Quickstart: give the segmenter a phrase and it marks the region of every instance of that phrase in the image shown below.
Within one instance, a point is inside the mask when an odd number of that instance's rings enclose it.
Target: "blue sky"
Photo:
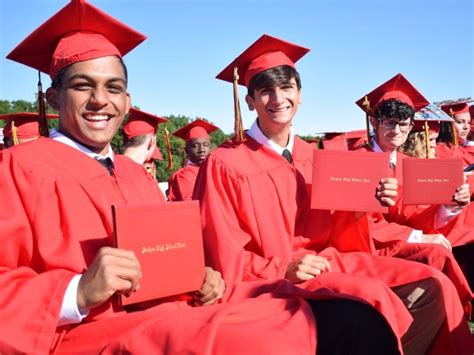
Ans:
[[[299,134],[312,134],[328,131],[345,131],[364,127],[364,114],[353,102],[401,71],[430,101],[474,96],[474,5],[472,0],[121,0],[92,0],[92,4],[148,36],[146,41],[125,57],[130,77],[129,89],[134,104],[146,111],[159,115],[182,114],[192,118],[203,117],[215,123],[228,133],[233,130],[232,84],[215,79],[216,75],[239,54],[264,33],[310,48],[310,52],[297,63],[303,85],[303,102],[294,121],[295,132]],[[23,99],[33,101],[36,88],[37,72],[25,66],[5,59],[6,55],[32,31],[66,4],[66,0],[0,0],[0,99],[9,100]],[[245,127],[249,127],[255,117],[244,105],[245,87],[239,87]],[[43,74],[44,87],[49,85],[49,78]]]

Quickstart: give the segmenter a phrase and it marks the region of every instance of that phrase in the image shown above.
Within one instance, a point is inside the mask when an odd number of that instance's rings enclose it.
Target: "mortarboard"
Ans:
[[[39,118],[39,114],[36,112],[18,112],[20,113],[0,114],[0,120],[5,120],[6,124],[3,131],[3,135],[6,137],[12,137],[15,145],[18,139],[29,139],[38,137],[40,135]],[[54,114],[47,114],[46,117],[48,119],[54,119],[58,118],[58,115]]]
[[[373,113],[376,108],[384,101],[391,99],[396,99],[412,107],[416,111],[418,111],[429,104],[428,100],[422,95],[402,74],[398,74],[357,101],[356,104],[365,111],[367,104],[363,104],[367,100],[370,106],[369,113]]]
[[[470,98],[463,98],[452,100],[447,100],[439,102],[436,104],[453,119],[451,123],[451,129],[453,136],[453,141],[454,145],[458,146],[458,140],[459,140],[456,129],[454,127],[454,116],[460,114],[465,113],[469,113],[470,109],[468,103],[474,101]]]
[[[197,119],[192,122],[181,128],[172,134],[186,141],[191,139],[202,138],[210,138],[209,134],[218,129],[218,127],[208,122],[201,119]]]
[[[358,100],[356,104],[366,112],[366,119],[367,139],[369,146],[371,143],[369,129],[369,116],[374,114],[376,108],[384,101],[391,99],[396,99],[412,107],[416,112],[429,104],[428,100],[406,79],[403,75],[399,73],[369,93]]]
[[[430,104],[415,113],[414,117],[414,121],[413,132],[425,132],[425,156],[429,158],[429,140],[430,132],[439,132],[440,128],[440,122],[453,122],[453,119],[440,108],[434,104]]]
[[[466,113],[470,111],[469,106],[467,102],[462,102],[460,103],[457,102],[449,104],[443,105],[442,104],[441,108],[443,111],[452,116],[463,113]]]
[[[295,63],[309,51],[309,49],[265,34],[261,37],[242,53],[230,64],[218,74],[216,78],[233,83],[234,77],[234,67],[237,67],[239,75],[238,83],[247,86],[252,78],[254,76],[262,72],[271,68],[283,65],[287,65],[295,68]]]
[[[113,55],[122,57],[147,38],[144,35],[127,26],[83,0],[71,0],[68,4],[55,14],[34,31],[11,52],[7,56],[7,58],[46,73],[54,80],[59,70],[77,62]],[[48,129],[46,119],[44,96],[40,79],[38,83],[38,106],[41,135],[48,136]]]
[[[238,96],[237,84],[247,86],[252,78],[256,75],[264,71],[278,66],[285,65],[295,68],[295,63],[309,51],[309,49],[265,34],[263,35],[229,64],[226,68],[219,73],[216,78],[233,83],[234,87],[234,111],[235,115],[234,120],[234,141],[239,142],[244,141],[243,127]]]
[[[7,58],[26,65],[48,74],[54,79],[59,70],[74,63],[111,55],[123,56],[142,42],[146,37],[90,4],[84,0],[70,0],[72,1],[41,25],[24,40],[9,54]]]
[[[134,108],[130,108],[129,115],[127,121],[124,126],[123,129],[124,134],[130,139],[137,136],[149,134],[156,134],[157,128],[159,124],[167,122],[169,120]]]
[[[413,131],[425,131],[425,122],[426,122],[430,131],[439,131],[439,122],[451,122],[454,120],[440,108],[434,104],[430,104],[415,113],[414,118],[414,124]]]

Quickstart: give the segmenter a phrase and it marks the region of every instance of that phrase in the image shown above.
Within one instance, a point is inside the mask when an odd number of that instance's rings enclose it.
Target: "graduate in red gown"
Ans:
[[[124,156],[113,154],[110,143],[131,105],[123,56],[146,38],[83,0],[73,0],[33,33],[9,54],[9,58],[50,74],[53,81],[46,94],[49,104],[59,112],[59,128],[50,135],[0,152],[0,239],[2,246],[0,250],[0,354],[41,354],[148,353],[152,354],[193,353],[205,354],[282,353],[311,354],[315,352],[315,321],[310,306],[299,296],[277,297],[291,284],[282,283],[227,287],[229,303],[216,304],[223,296],[225,285],[218,272],[206,267],[203,285],[193,296],[196,304],[175,300],[159,300],[155,306],[129,313],[118,304],[117,294],[133,294],[139,287],[142,270],[135,255],[130,251],[114,248],[111,204],[153,203],[161,199],[156,183],[142,167]]]
[[[468,139],[471,128],[471,122],[470,107],[467,102],[462,101],[444,105],[440,107],[453,118],[454,122],[449,126],[443,125],[438,144],[436,148],[436,154],[438,158],[455,157],[462,157],[466,166],[474,163],[474,142]]]
[[[451,252],[451,245],[448,239],[439,231],[469,203],[469,186],[465,183],[453,197],[460,204],[456,206],[404,206],[401,199],[391,210],[389,214],[373,213],[367,213],[372,248],[365,250],[380,255],[391,256],[425,263],[442,271],[449,277],[455,285],[463,305],[469,307],[472,297],[472,292],[465,277]],[[374,132],[371,144],[365,144],[356,149],[374,152],[383,152],[390,153],[390,164],[399,183],[399,191],[402,196],[402,159],[410,159],[398,150],[406,141],[416,122],[414,118],[415,112],[430,104],[421,94],[402,74],[398,74],[359,100],[356,103],[364,110],[368,102],[371,108],[369,113],[370,117],[370,122]],[[339,249],[345,251],[360,250],[357,246],[349,241],[339,238],[331,242]],[[435,128],[434,124],[430,125]]]
[[[127,121],[123,127],[124,139],[122,150],[123,155],[124,155],[141,165],[150,173],[152,177],[156,180],[156,171],[154,163],[155,159],[164,160],[156,143],[156,136],[158,125],[166,122],[169,120],[134,108],[131,108]],[[163,196],[163,202],[165,199],[164,194]]]
[[[171,175],[169,179],[169,195],[168,197],[170,201],[180,201],[191,200],[195,183],[200,167],[211,151],[211,139],[210,134],[219,128],[214,125],[201,119],[197,119],[173,133],[177,137],[181,138],[185,141],[186,165]]]
[[[464,314],[454,287],[447,277],[440,272],[420,263],[362,253],[338,253],[334,248],[326,248],[332,233],[345,233],[346,238],[358,238],[366,235],[366,228],[355,213],[338,214],[327,211],[310,210],[311,183],[313,147],[293,135],[291,125],[301,99],[301,82],[294,63],[309,50],[284,41],[264,35],[238,57],[217,77],[234,83],[234,94],[238,83],[247,86],[246,101],[250,109],[257,112],[258,118],[243,137],[238,130],[233,143],[225,144],[213,151],[203,165],[197,180],[193,197],[200,200],[207,258],[213,267],[221,271],[227,282],[237,282],[243,280],[271,280],[286,279],[308,291],[316,285],[323,285],[366,300],[371,303],[380,287],[390,286],[395,297],[405,301],[408,294],[412,302],[405,303],[415,320],[408,332],[398,330],[405,353],[423,354],[431,344],[432,353],[445,354],[470,353],[473,345]],[[396,185],[392,186],[392,179],[384,179],[381,183],[379,195],[383,202],[394,203],[391,197],[396,196]],[[378,309],[383,312],[391,309],[403,315],[403,310],[396,303],[388,304],[381,299]],[[419,286],[426,291],[420,299],[411,292]],[[439,328],[446,314],[451,315],[438,333]],[[389,314],[384,314],[391,325],[395,323]],[[442,283],[442,296],[435,290]],[[438,303],[442,297],[445,308]],[[242,126],[238,120],[235,127]],[[361,282],[366,288],[360,289]]]
[[[5,120],[6,123],[3,129],[4,144],[5,148],[18,144],[25,143],[36,139],[40,137],[39,113],[33,112],[18,112],[20,113],[2,114],[0,116],[0,120]],[[45,119],[55,119],[59,116],[55,114],[47,114]]]

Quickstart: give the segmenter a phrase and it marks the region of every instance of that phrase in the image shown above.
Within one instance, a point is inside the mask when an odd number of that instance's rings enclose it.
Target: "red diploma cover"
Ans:
[[[129,297],[120,296],[122,305],[127,305],[197,290],[201,287],[204,279],[205,271],[202,231],[198,201],[184,201],[186,202],[160,203],[145,205],[136,205],[112,206],[116,246],[121,249],[132,250],[140,262],[142,273],[142,277],[139,290]]]
[[[464,182],[463,173],[463,162],[461,158],[442,158],[438,159],[405,159],[402,161],[403,167],[403,203],[409,205],[454,205],[453,196],[457,188],[461,186]]]
[[[378,212],[384,213],[388,212],[388,207],[382,205],[376,196],[376,189],[381,179],[388,177],[392,175],[389,168],[389,153],[383,153],[344,151],[314,150],[312,185],[311,208],[318,209],[347,211]]]

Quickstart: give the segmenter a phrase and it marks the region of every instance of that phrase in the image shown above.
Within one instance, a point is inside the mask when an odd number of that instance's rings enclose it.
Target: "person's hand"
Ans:
[[[201,289],[194,294],[195,303],[199,305],[211,305],[217,302],[223,296],[225,289],[225,283],[221,276],[220,272],[216,271],[209,267],[205,267],[205,279],[201,288]]]
[[[141,270],[139,262],[134,253],[130,251],[109,247],[104,247],[99,250],[94,260],[87,270],[83,273],[78,285],[77,298],[77,304],[79,308],[88,309],[99,305],[103,303],[116,293],[123,294],[129,296],[139,288],[139,284],[141,277]]]
[[[331,271],[331,266],[328,260],[323,257],[310,254],[306,254],[298,257],[289,263],[285,276],[286,279],[293,283],[298,283],[309,280],[322,273],[325,272]]]
[[[452,247],[450,242],[444,235],[440,234],[423,234],[422,237],[422,243],[429,243],[438,244],[446,248],[451,251]]]
[[[379,183],[377,190],[377,196],[380,201],[389,207],[393,207],[396,203],[395,199],[398,195],[398,180],[395,178],[383,178]]]
[[[467,207],[465,206],[469,205],[471,196],[470,185],[466,183],[464,183],[464,184],[457,188],[455,194],[453,195],[453,199],[457,202],[458,206]],[[448,205],[446,207],[449,209]]]

